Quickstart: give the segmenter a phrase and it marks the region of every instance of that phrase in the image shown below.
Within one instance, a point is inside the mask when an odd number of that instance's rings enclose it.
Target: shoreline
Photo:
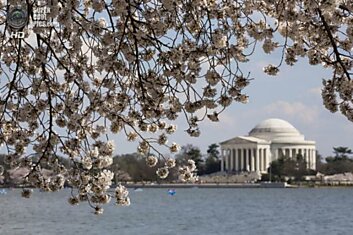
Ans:
[[[138,183],[134,184],[121,184],[127,188],[255,188],[259,187],[259,184],[213,184],[207,183],[209,184],[183,184],[173,183],[153,184],[141,184]]]
[[[283,182],[262,182],[258,183],[124,183],[120,184],[130,189],[147,188],[165,188],[169,189],[178,188],[292,188],[290,189],[297,188],[352,188],[353,186],[352,184],[331,184],[333,185],[326,184],[290,184]],[[1,185],[0,189],[13,189],[30,188],[32,187],[18,186],[7,186]],[[112,184],[111,189],[113,189],[117,186]],[[64,188],[70,188],[69,186]]]
[[[134,189],[141,188],[287,188],[291,189],[300,188],[352,188],[353,185],[349,184],[333,185],[324,184],[320,185],[316,184],[315,185],[301,184],[290,184],[283,182],[263,182],[259,183],[203,183],[199,184],[195,183],[191,184],[171,183],[152,184],[146,183],[139,183],[121,184],[129,189],[134,188]]]
[[[293,186],[287,184],[282,182],[274,182],[272,183],[199,183],[201,184],[195,183],[173,183],[151,184],[135,183],[131,184],[121,184],[124,186],[128,188],[293,188]]]

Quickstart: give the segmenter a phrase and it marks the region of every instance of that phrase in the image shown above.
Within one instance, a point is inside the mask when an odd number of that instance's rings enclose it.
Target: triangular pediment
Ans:
[[[262,139],[248,136],[238,136],[220,143],[222,145],[228,145],[245,144],[259,144],[257,143],[265,144],[269,144],[271,143],[267,141]]]

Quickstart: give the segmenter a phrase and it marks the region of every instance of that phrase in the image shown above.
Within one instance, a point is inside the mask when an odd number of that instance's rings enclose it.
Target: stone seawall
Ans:
[[[223,184],[221,183],[217,184],[215,183],[189,184],[181,184],[175,183],[177,184],[125,184],[124,186],[128,188],[284,188],[289,186],[284,183],[253,183],[246,184],[228,183]]]

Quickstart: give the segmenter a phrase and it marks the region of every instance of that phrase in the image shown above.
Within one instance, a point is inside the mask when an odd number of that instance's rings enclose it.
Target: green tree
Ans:
[[[348,172],[353,172],[353,160],[348,156],[352,154],[352,150],[347,147],[334,147],[333,150],[334,156],[329,156],[325,158],[327,164],[323,164],[322,169],[320,169],[322,173],[330,175]]]
[[[271,162],[269,169],[268,167],[268,172],[271,176],[271,178],[275,180],[279,180],[283,178],[284,174],[284,166],[286,159],[286,157],[282,157],[278,159]]]
[[[140,155],[136,153],[131,153],[133,154],[125,154],[114,157],[113,162],[113,163],[110,169],[115,173],[116,172],[126,172],[131,178],[134,182],[145,181],[156,181],[157,179],[156,170],[158,166],[154,167],[149,167],[146,165],[145,158]],[[159,164],[163,164],[161,161]]]
[[[329,175],[338,174],[348,172],[353,172],[353,162],[351,159],[339,158],[332,157],[328,157],[326,158],[327,164],[326,162],[324,169],[323,167],[322,173]]]
[[[219,161],[220,154],[219,149],[218,151],[219,145],[215,144],[212,144],[208,147],[207,154],[208,155],[205,163],[205,173],[208,174],[220,171],[220,159]]]
[[[296,158],[290,158],[286,156],[284,156],[272,162],[269,167],[268,172],[271,173],[273,179],[278,180],[282,180],[286,176],[293,177],[297,180],[301,180],[303,176],[310,173],[310,169],[307,169],[307,164],[304,158],[301,154],[297,154]]]
[[[295,177],[296,180],[302,180],[303,176],[311,173],[311,170],[307,168],[307,162],[306,162],[304,157],[300,154],[297,154],[296,159],[291,161],[294,161],[295,167],[294,165],[294,170],[292,167],[291,171],[292,169],[291,175]]]
[[[340,147],[333,147],[334,153],[336,158],[339,158],[346,159],[350,157],[348,156],[352,154],[352,150],[350,148],[346,147],[338,146]]]

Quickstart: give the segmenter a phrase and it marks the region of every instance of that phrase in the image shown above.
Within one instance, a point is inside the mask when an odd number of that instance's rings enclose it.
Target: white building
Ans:
[[[220,143],[222,156],[221,161],[221,171],[235,172],[250,171],[257,171],[261,173],[266,173],[271,162],[281,157],[286,156],[292,158],[300,154],[304,157],[308,168],[316,170],[316,156],[315,141],[311,141],[305,140],[303,135],[294,127],[286,121],[279,119],[267,119],[258,124],[250,131],[248,136],[239,136]]]

